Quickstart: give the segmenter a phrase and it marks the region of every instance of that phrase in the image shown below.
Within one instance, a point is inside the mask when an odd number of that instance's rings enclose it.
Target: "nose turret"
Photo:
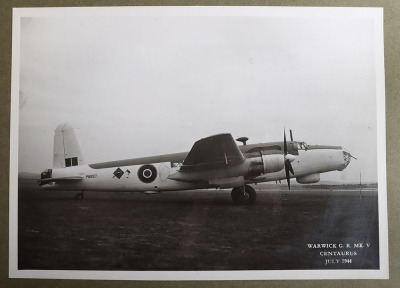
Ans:
[[[342,147],[343,154],[345,166],[345,168],[348,166],[351,161],[351,158],[357,159],[356,158],[352,156],[348,150],[346,148]]]

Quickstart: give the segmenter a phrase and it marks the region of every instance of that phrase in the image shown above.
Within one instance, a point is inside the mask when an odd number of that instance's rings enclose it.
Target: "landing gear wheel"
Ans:
[[[256,192],[251,186],[247,185],[245,185],[245,189],[247,194],[248,194],[248,199],[247,204],[251,205],[255,203],[256,201]]]
[[[231,196],[232,199],[235,204],[242,204],[242,203],[244,200],[244,196],[242,192],[240,187],[236,187],[232,189]]]
[[[85,197],[84,196],[83,192],[81,193],[76,194],[75,199],[80,200],[81,200]]]
[[[242,205],[246,204],[250,205],[255,203],[256,199],[256,193],[254,189],[250,186],[248,185],[233,188],[231,194],[232,199],[235,204],[239,204]]]

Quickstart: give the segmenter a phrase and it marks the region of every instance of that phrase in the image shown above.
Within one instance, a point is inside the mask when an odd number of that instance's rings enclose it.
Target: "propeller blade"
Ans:
[[[287,153],[287,149],[286,136],[285,127],[284,130],[284,154],[286,157]]]
[[[290,160],[287,159],[285,162],[285,169],[289,170],[292,174],[293,176],[294,174],[294,173]]]
[[[349,154],[351,158],[356,159],[354,160],[359,160],[357,158],[350,154]]]
[[[294,172],[291,163],[294,159],[294,156],[290,155],[288,155],[287,143],[286,138],[286,132],[284,127],[284,158],[284,165],[287,183],[290,191],[290,176],[289,172],[291,172],[294,176]],[[291,139],[292,137],[292,132],[291,134]]]
[[[286,164],[285,166],[286,178],[289,190],[290,190],[290,181],[289,168],[288,170]]]
[[[292,142],[293,140],[292,129],[291,131],[290,129],[290,138]]]

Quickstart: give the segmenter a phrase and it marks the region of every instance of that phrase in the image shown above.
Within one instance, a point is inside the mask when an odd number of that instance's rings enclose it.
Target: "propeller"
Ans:
[[[295,159],[295,156],[288,154],[287,147],[286,135],[285,128],[284,129],[284,164],[286,176],[286,180],[287,180],[289,191],[290,189],[290,176],[289,172],[293,174],[291,175],[294,175],[293,166],[292,168],[291,161],[292,163]],[[291,134],[291,140],[292,138],[292,132]]]

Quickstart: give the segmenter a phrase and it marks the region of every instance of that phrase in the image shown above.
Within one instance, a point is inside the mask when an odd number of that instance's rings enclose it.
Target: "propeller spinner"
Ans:
[[[286,180],[287,180],[289,191],[290,189],[290,176],[289,172],[293,174],[291,175],[294,175],[293,166],[292,168],[291,162],[293,162],[296,158],[296,157],[290,154],[288,154],[287,145],[285,128],[284,131],[284,164],[286,176]],[[291,140],[292,138],[292,133],[290,133],[291,135]]]

